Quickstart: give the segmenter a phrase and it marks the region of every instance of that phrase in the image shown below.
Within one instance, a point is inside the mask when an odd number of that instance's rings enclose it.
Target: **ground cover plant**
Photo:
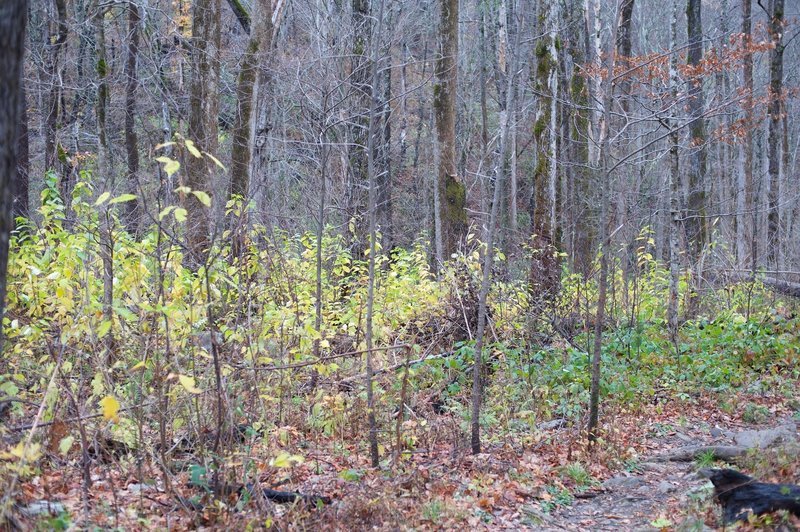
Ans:
[[[469,454],[471,368],[475,349],[462,317],[472,304],[468,286],[480,283],[479,253],[464,254],[435,276],[422,246],[377,252],[374,313],[374,410],[378,431],[379,467],[370,467],[368,410],[364,371],[368,262],[351,254],[336,234],[326,230],[318,251],[314,234],[293,235],[254,227],[239,258],[225,244],[214,247],[205,266],[195,270],[184,265],[182,247],[169,237],[183,223],[178,209],[163,208],[162,223],[137,239],[119,228],[103,206],[128,199],[94,194],[88,181],[79,185],[72,204],[79,217],[73,230],[64,229],[59,195],[45,189],[40,223],[28,225],[12,242],[6,332],[8,344],[2,363],[4,512],[44,527],[270,527],[351,526],[358,527],[541,526],[622,471],[635,472],[665,437],[690,427],[741,424],[766,425],[779,416],[800,418],[798,346],[800,326],[796,303],[775,296],[755,280],[705,293],[699,317],[683,323],[675,344],[665,328],[667,273],[658,262],[644,256],[634,279],[615,270],[609,320],[603,331],[601,398],[603,416],[598,440],[589,448],[584,430],[591,382],[590,323],[596,307],[594,280],[567,276],[558,301],[544,315],[530,305],[524,283],[493,282],[488,299],[490,331],[484,352],[485,400],[480,419],[487,447],[481,455]],[[284,506],[264,495],[262,489],[300,493],[309,497]],[[780,478],[796,480],[797,468],[784,458]],[[715,463],[713,454],[697,457],[699,467]],[[36,511],[36,501],[50,502],[55,508]],[[510,267],[499,254],[493,268]],[[104,279],[112,274],[111,301]]]

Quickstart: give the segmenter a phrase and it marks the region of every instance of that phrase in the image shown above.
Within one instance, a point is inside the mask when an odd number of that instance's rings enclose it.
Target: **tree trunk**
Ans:
[[[57,133],[59,126],[59,118],[62,113],[62,93],[63,81],[62,77],[61,52],[65,47],[68,34],[66,4],[66,0],[54,0],[57,18],[55,33],[48,23],[47,40],[48,52],[45,67],[50,88],[45,108],[45,170],[58,170],[61,154],[58,144]],[[68,202],[66,196],[63,201]],[[65,175],[60,177],[65,180]]]
[[[217,134],[219,75],[220,70],[219,51],[221,37],[220,32],[220,0],[197,0],[194,5],[192,16],[192,55],[193,75],[191,83],[188,140],[193,141],[199,150],[216,155],[218,146]],[[186,194],[183,201],[187,212],[186,232],[188,249],[186,258],[188,266],[197,267],[205,262],[210,244],[210,210],[193,194]],[[186,153],[186,185],[193,191],[202,191],[211,195],[213,165],[207,157],[195,157]]]
[[[702,116],[704,107],[703,98],[702,77],[699,76],[689,80],[688,95],[688,105],[691,121],[689,128],[691,149],[687,171],[688,175],[688,200],[687,219],[684,225],[687,237],[688,255],[695,272],[693,280],[693,289],[690,295],[688,313],[693,316],[697,310],[698,301],[697,290],[701,274],[701,256],[707,240],[705,184],[706,164],[706,147],[705,122]],[[687,23],[688,41],[687,66],[696,69],[701,67],[700,63],[703,57],[703,38],[701,0],[687,0]]]
[[[478,317],[472,376],[471,417],[471,449],[474,455],[481,453],[480,428],[480,409],[483,395],[482,384],[482,371],[483,367],[482,352],[487,319],[487,298],[491,283],[491,275],[494,253],[494,239],[500,205],[504,188],[504,184],[507,155],[509,140],[510,120],[510,111],[517,104],[512,100],[516,91],[506,90],[504,109],[500,115],[500,137],[498,158],[495,166],[496,170],[496,177],[490,214],[484,233],[484,240],[486,248],[483,258],[481,287],[479,292]],[[515,74],[517,67],[514,53],[511,57],[510,65],[508,69],[507,84],[509,88],[515,83]]]
[[[17,144],[17,155],[16,167],[17,173],[13,188],[13,215],[14,219],[20,217],[27,218],[29,215],[29,172],[30,168],[29,135],[27,109],[27,100],[24,80],[20,80],[20,101],[19,124]]]
[[[369,57],[371,25],[370,0],[352,0],[352,11],[354,30],[354,39],[352,48],[351,80],[354,115],[350,129],[349,168],[345,213],[347,217],[345,227],[350,229],[347,235],[352,255],[355,259],[363,256],[367,242],[367,225],[366,221],[368,196],[368,157],[375,155],[367,153],[369,119],[372,105],[371,98],[370,62]]]
[[[742,27],[744,54],[742,59],[743,67],[743,78],[745,95],[743,103],[744,111],[743,138],[743,147],[740,153],[742,158],[739,186],[739,196],[740,200],[737,204],[737,259],[740,268],[745,268],[749,256],[751,269],[755,273],[755,263],[756,249],[754,249],[755,213],[753,173],[753,138],[752,134],[753,120],[753,55],[751,51],[752,39],[752,0],[742,0]]]
[[[595,442],[598,437],[597,429],[599,424],[599,404],[601,373],[602,339],[605,322],[609,264],[611,249],[607,225],[611,199],[611,192],[614,188],[612,181],[613,176],[610,158],[610,132],[606,131],[600,149],[600,167],[603,180],[600,191],[600,204],[599,237],[601,246],[600,257],[600,273],[598,281],[598,289],[597,310],[595,320],[593,350],[592,354],[590,382],[589,417],[587,431],[590,442]],[[613,86],[610,74],[604,77],[602,85],[604,122],[608,127],[611,123],[611,107],[613,99]],[[615,64],[613,45],[616,41],[617,26],[615,22],[612,26],[612,38],[609,42],[606,57],[607,64],[606,73],[613,73]]]
[[[458,27],[459,5],[458,0],[440,0],[441,15],[440,24],[440,32],[441,38],[439,54],[436,61],[436,80],[433,99],[439,156],[437,185],[439,190],[439,215],[441,222],[442,259],[448,259],[452,253],[457,251],[467,233],[466,188],[457,171],[456,148],[456,102],[458,71]]]
[[[780,262],[780,224],[779,213],[781,150],[781,115],[783,111],[783,60],[784,46],[782,37],[784,29],[784,0],[772,0],[772,10],[769,29],[774,46],[770,54],[769,118],[768,164],[769,180],[767,239],[767,258],[770,264],[777,269]]]
[[[670,133],[670,166],[669,189],[669,210],[670,214],[669,235],[669,270],[670,274],[669,293],[667,313],[668,329],[671,341],[676,350],[676,356],[680,356],[678,345],[679,291],[680,272],[679,253],[679,242],[681,225],[681,181],[679,161],[679,148],[680,136],[677,127],[677,120],[672,120],[668,126],[672,129]],[[677,54],[671,54],[670,77],[672,101],[677,101],[678,82],[677,75]],[[674,49],[677,38],[677,0],[673,0],[673,9],[671,27],[671,45],[669,49]]]
[[[134,193],[141,188],[138,181],[139,165],[138,139],[135,127],[136,109],[136,90],[138,85],[137,66],[139,47],[140,17],[139,6],[132,0],[128,3],[128,32],[127,41],[128,47],[124,72],[126,81],[125,94],[125,138],[127,173],[124,188]],[[125,202],[123,219],[127,229],[131,232],[138,230],[139,222],[138,218],[141,214],[137,205],[138,201]]]
[[[255,4],[253,17],[256,22],[247,47],[243,55],[236,89],[237,101],[237,112],[232,137],[231,167],[229,196],[240,196],[247,203],[251,178],[251,172],[253,141],[253,106],[258,88],[259,71],[268,67],[260,59],[267,57],[272,44],[272,0],[258,0]],[[235,256],[242,250],[241,234],[246,224],[246,212],[243,208],[240,218],[231,218]],[[267,101],[263,105],[270,105]]]
[[[10,235],[13,228],[12,208],[13,190],[16,180],[18,158],[17,147],[18,143],[21,107],[23,62],[28,3],[24,0],[4,0],[0,5],[0,92],[3,96],[0,100],[0,323],[2,323],[5,310],[5,299],[7,288],[7,271]],[[0,329],[0,353],[3,353],[3,333]]]
[[[373,318],[376,256],[377,252],[377,199],[378,195],[376,169],[376,152],[375,147],[379,130],[377,126],[380,118],[376,106],[378,98],[378,65],[382,34],[384,5],[384,0],[378,0],[377,30],[372,37],[372,50],[370,64],[370,103],[368,115],[367,142],[366,150],[367,156],[368,191],[369,239],[368,283],[366,327],[366,385],[369,431],[369,442],[371,462],[372,467],[379,467],[379,460],[378,431],[377,427],[373,386]]]
[[[531,215],[533,255],[529,273],[529,289],[535,301],[544,303],[545,308],[556,294],[559,281],[559,264],[557,256],[558,247],[555,236],[556,178],[556,155],[555,151],[557,134],[556,117],[556,104],[558,96],[558,59],[556,45],[556,31],[558,23],[557,2],[542,7],[547,11],[541,15],[544,20],[543,36],[536,45],[536,72],[535,76],[536,90],[541,94],[534,124],[533,136],[536,147],[536,165],[533,173],[534,203]]]

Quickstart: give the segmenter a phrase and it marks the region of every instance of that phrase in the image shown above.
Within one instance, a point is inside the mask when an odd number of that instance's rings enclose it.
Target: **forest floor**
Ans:
[[[579,431],[569,427],[489,435],[482,454],[471,455],[457,423],[438,419],[440,439],[416,442],[416,447],[395,464],[388,454],[380,470],[370,468],[362,443],[342,438],[310,439],[288,426],[275,440],[254,438],[243,453],[228,458],[230,468],[251,459],[260,473],[262,487],[331,497],[329,505],[275,504],[255,496],[248,503],[237,494],[214,501],[192,482],[194,473],[185,469],[171,477],[172,493],[165,489],[162,472],[146,462],[138,465],[130,456],[93,462],[88,513],[84,509],[80,454],[69,463],[50,455],[50,463],[23,483],[14,518],[18,524],[44,528],[190,529],[361,530],[422,530],[463,528],[501,530],[712,530],[721,526],[710,483],[696,473],[700,467],[714,466],[711,456],[688,462],[658,461],[660,457],[682,447],[700,444],[728,444],[734,434],[750,429],[790,427],[790,439],[797,441],[798,396],[737,394],[735,398],[715,395],[656,399],[633,409],[604,412],[605,434],[592,451],[587,448]],[[777,450],[752,452],[738,466],[763,481],[800,482],[799,455]],[[279,469],[260,456],[275,454],[275,448],[304,448],[303,461]],[[41,508],[52,502],[50,518]]]

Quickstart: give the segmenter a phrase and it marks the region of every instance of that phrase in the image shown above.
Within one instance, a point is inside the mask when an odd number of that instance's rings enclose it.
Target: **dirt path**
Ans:
[[[691,499],[693,492],[697,498],[708,493],[705,479],[699,478],[692,464],[680,463],[643,463],[642,470],[628,476],[617,476],[604,483],[602,493],[589,492],[586,499],[579,498],[571,505],[544,519],[542,530],[658,530],[653,524],[660,518],[665,527],[667,521],[674,525],[672,508],[685,508],[692,503]]]
[[[706,531],[715,529],[705,523],[703,517],[712,517],[713,511],[709,514],[713,489],[710,482],[697,473],[698,462],[660,461],[654,459],[691,446],[702,445],[745,445],[752,448],[778,446],[796,454],[800,440],[797,422],[788,418],[768,427],[743,426],[739,424],[710,428],[704,423],[682,428],[653,440],[653,445],[659,449],[651,458],[634,465],[629,472],[620,473],[595,488],[578,495],[572,504],[550,514],[543,514],[533,511],[529,516],[530,524],[540,523],[539,530],[551,531],[560,530],[657,530],[661,529]]]

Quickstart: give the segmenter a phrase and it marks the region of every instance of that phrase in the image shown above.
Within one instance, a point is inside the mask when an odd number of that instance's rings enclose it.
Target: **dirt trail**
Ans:
[[[685,427],[653,440],[653,446],[659,449],[654,455],[637,464],[630,472],[623,472],[578,496],[572,504],[547,515],[533,513],[528,516],[531,524],[539,523],[536,529],[545,531],[568,530],[616,531],[621,530],[657,530],[662,529],[703,531],[715,529],[706,524],[701,517],[706,512],[713,490],[711,483],[697,473],[697,462],[657,460],[681,449],[699,445],[742,445],[753,448],[778,446],[798,452],[798,426],[794,420],[785,420],[768,427],[745,427],[739,424],[709,429],[706,424]]]

